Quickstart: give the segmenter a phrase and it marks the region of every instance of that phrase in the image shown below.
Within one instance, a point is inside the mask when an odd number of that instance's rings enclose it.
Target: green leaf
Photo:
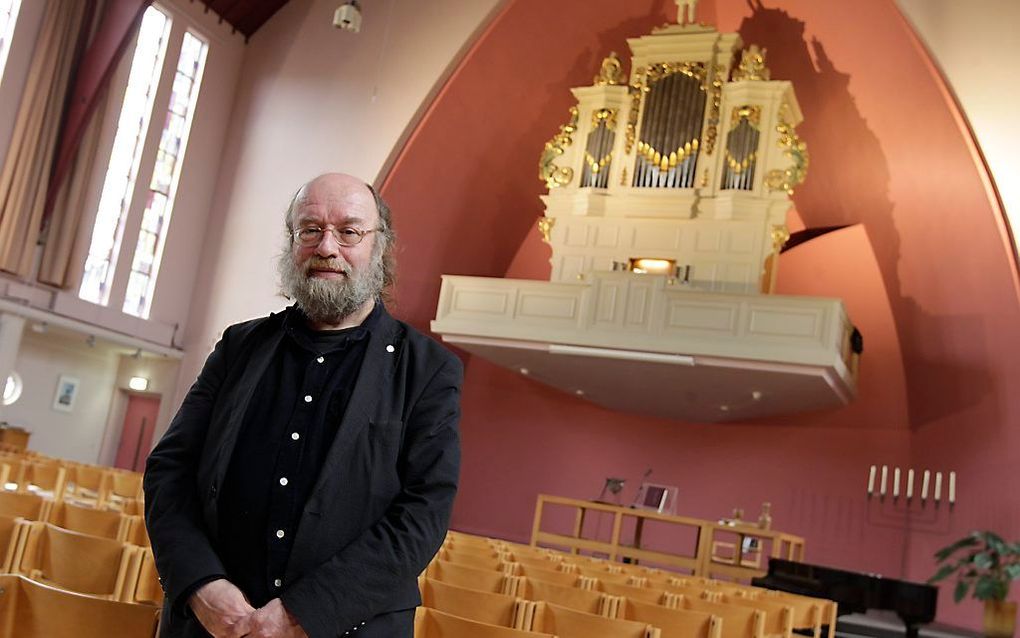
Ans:
[[[969,589],[969,584],[965,581],[958,581],[953,593],[954,601],[957,603],[961,602],[966,596]]]
[[[972,535],[971,535],[958,540],[950,545],[941,549],[936,552],[935,557],[938,562],[942,562],[955,552],[961,548],[974,546],[978,544],[979,540]]]
[[[984,533],[984,537],[985,543],[997,553],[1005,553],[1008,551],[1007,544],[1003,538],[992,532],[988,531]]]
[[[1012,564],[1005,567],[1005,571],[1007,576],[1010,580],[1015,580],[1020,578],[1020,564]]]
[[[993,556],[987,551],[974,555],[972,561],[974,565],[980,569],[990,569],[995,562]]]
[[[928,581],[929,584],[942,580],[954,572],[958,566],[953,564],[946,564],[941,566],[937,572]]]
[[[975,587],[974,592],[974,597],[982,601],[991,600],[1003,600],[1008,590],[1008,584],[999,579],[985,576],[979,579]]]

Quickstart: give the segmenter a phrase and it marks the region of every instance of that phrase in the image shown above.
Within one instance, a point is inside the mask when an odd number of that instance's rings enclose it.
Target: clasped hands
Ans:
[[[306,634],[295,619],[283,606],[279,598],[275,598],[263,607],[257,609],[253,608],[240,590],[226,579],[218,579],[203,585],[189,598],[189,604],[194,614],[204,628],[215,638],[307,638]]]

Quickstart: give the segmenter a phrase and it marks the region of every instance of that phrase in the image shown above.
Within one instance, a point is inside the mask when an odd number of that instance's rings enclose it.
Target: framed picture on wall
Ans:
[[[72,412],[77,395],[80,383],[78,378],[65,375],[61,375],[58,380],[56,391],[52,407],[55,410],[67,412]]]

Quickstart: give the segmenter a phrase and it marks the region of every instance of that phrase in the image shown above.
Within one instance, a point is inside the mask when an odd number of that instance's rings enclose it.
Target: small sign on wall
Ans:
[[[78,378],[65,375],[61,375],[59,378],[53,403],[52,408],[59,411],[72,412],[77,395],[80,383]]]

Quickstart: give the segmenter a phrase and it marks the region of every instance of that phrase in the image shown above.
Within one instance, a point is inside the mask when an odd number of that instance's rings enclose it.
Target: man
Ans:
[[[420,603],[416,579],[444,538],[456,487],[459,465],[458,418],[462,363],[434,341],[389,316],[379,296],[392,281],[394,236],[388,208],[369,186],[348,175],[327,174],[301,187],[286,213],[287,248],[278,260],[284,293],[297,302],[283,312],[227,327],[166,433],[148,459],[145,476],[146,521],[165,595],[161,635],[165,638],[198,636],[311,637],[411,638],[414,608]]]

